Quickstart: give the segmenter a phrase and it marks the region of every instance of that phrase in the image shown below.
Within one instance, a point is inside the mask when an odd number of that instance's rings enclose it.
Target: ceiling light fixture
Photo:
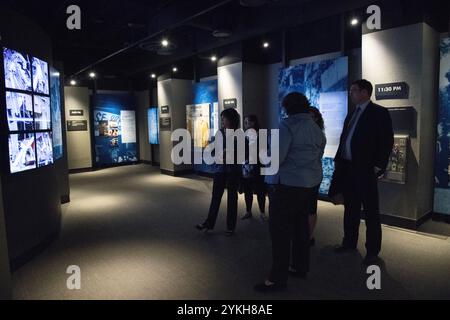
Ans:
[[[359,24],[359,20],[357,18],[353,18],[350,23],[352,26],[355,26]]]
[[[267,49],[267,47],[268,49],[270,45],[269,42],[265,41],[264,43],[263,41],[263,48]]]
[[[173,67],[172,71],[175,72],[179,71],[178,70],[178,68],[177,67]]]
[[[89,75],[89,77],[93,79],[94,78],[96,77],[96,73],[94,72],[90,72]]]
[[[169,41],[167,39],[163,39],[161,42],[161,45],[164,47],[168,47],[169,45]]]
[[[74,86],[78,83],[74,80],[71,80],[70,83],[73,87]]]
[[[217,60],[217,58],[214,54],[212,57],[211,55],[211,60],[212,62],[216,62]]]

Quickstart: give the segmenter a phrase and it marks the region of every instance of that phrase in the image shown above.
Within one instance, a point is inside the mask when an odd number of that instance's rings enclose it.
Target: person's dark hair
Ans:
[[[257,132],[260,128],[259,122],[257,116],[253,114],[249,115],[248,115],[244,117],[244,120],[247,119],[255,124],[254,127],[254,128]]]
[[[308,100],[304,94],[298,92],[294,92],[287,94],[284,98],[281,105],[285,108],[287,115],[292,115],[300,113],[309,113],[310,105],[309,101]]]
[[[324,120],[321,113],[318,109],[318,108],[312,106],[310,109],[310,113],[312,114],[314,120],[319,127],[323,132],[324,129]]]
[[[352,85],[356,85],[358,86],[360,90],[365,90],[368,92],[369,96],[372,96],[373,90],[373,85],[368,80],[364,79],[360,79],[353,82]]]
[[[238,112],[233,108],[228,108],[230,109],[226,109],[221,112],[221,116],[225,117],[231,124],[232,125],[232,129],[238,129],[240,126],[240,116]]]

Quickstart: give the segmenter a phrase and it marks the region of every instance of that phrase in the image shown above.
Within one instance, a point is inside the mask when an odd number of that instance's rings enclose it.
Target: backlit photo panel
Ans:
[[[33,117],[33,113],[32,96],[28,94],[6,91],[6,104],[7,112],[8,126],[10,131],[29,131],[34,129]]]
[[[35,94],[34,99],[34,106],[35,124],[36,130],[47,130],[51,129],[51,118],[50,99],[49,97],[37,96]]]
[[[32,169],[36,168],[35,140],[33,133],[19,133],[9,135],[9,146],[10,168],[11,173],[15,173]]]
[[[53,163],[53,153],[52,136],[50,132],[40,132],[36,133],[36,145],[37,159],[37,163],[38,167],[41,167],[49,165]]]
[[[48,63],[37,58],[33,57],[32,62],[33,85],[33,91],[37,93],[48,94],[49,94],[49,90]]]
[[[11,49],[5,48],[3,49],[4,63],[5,87],[9,89],[15,89],[28,91],[32,91],[31,70],[31,65],[29,57]]]

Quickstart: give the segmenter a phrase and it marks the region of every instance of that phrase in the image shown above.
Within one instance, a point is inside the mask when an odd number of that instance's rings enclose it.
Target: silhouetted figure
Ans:
[[[366,235],[366,244],[367,254],[363,263],[370,265],[376,263],[378,255],[381,249],[382,234],[379,210],[379,200],[377,184],[378,179],[384,175],[393,146],[393,131],[391,118],[387,109],[370,101],[373,90],[372,84],[366,80],[357,80],[350,87],[350,97],[356,108],[346,118],[337,153],[335,159],[335,170],[330,188],[329,196],[336,203],[342,202],[342,195],[345,208],[344,215],[344,237],[341,245],[335,249],[336,253],[356,251],[357,245],[362,206],[365,213],[367,230]]]

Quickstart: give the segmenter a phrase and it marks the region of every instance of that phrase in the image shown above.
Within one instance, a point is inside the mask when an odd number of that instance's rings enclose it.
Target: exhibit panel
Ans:
[[[36,254],[38,249],[59,233],[61,217],[61,203],[60,176],[66,174],[54,165],[51,101],[50,86],[50,64],[52,64],[52,45],[50,39],[37,25],[20,15],[3,8],[0,12],[0,29],[2,33],[0,41],[0,75],[1,151],[2,155],[1,178],[7,241],[11,269],[15,270],[29,258]],[[20,29],[27,30],[19,38],[16,31]]]
[[[133,96],[125,94],[95,94],[92,98],[93,120],[94,144],[94,153],[95,165],[100,167],[121,164],[137,162],[137,140],[136,127],[135,104]]]
[[[184,79],[175,79],[162,76],[158,80],[157,91],[159,110],[159,149],[160,169],[162,173],[172,175],[178,175],[192,170],[192,164],[174,164],[172,160],[172,149],[175,143],[171,139],[172,132],[177,129],[186,129],[186,105],[190,104],[193,98],[192,89],[192,81]]]
[[[435,160],[435,184],[434,207],[435,212],[442,214],[450,215],[450,38],[447,36],[441,38],[440,47],[440,62],[439,85],[439,106],[437,124],[436,159]]]
[[[148,110],[148,115],[147,113],[148,121],[148,133],[149,143],[153,145],[158,145],[159,143],[159,121],[158,108],[156,107],[150,107]]]
[[[5,84],[6,109],[9,133],[8,138],[9,160],[9,170],[12,174],[53,164],[53,148],[51,139],[51,120],[49,88],[49,71],[48,62],[39,59],[25,53],[21,53],[16,50],[3,47],[3,59]],[[34,85],[30,86],[33,80]]]
[[[195,172],[213,173],[214,169],[214,166],[205,164],[202,158],[202,154],[204,149],[212,140],[219,127],[218,98],[218,80],[199,81],[193,85],[193,104],[186,106],[186,127],[191,136],[192,144],[192,155],[193,159],[202,159],[202,164],[194,163],[193,168]]]
[[[76,170],[90,168],[92,167],[91,130],[89,125],[91,116],[89,106],[90,100],[89,89],[86,87],[64,86],[65,106],[65,122],[67,142],[67,153],[69,170]]]
[[[405,173],[395,172],[394,175],[402,180],[404,175],[404,183],[390,179],[385,179],[379,182],[380,206],[380,211],[386,222],[416,229],[433,210],[435,123],[437,108],[437,99],[438,85],[437,81],[438,65],[439,35],[435,30],[425,23],[420,23],[374,32],[368,32],[362,36],[362,77],[370,80],[374,86],[373,101],[389,109],[395,135],[407,135],[406,146],[402,147],[406,152],[404,162],[400,167],[394,165],[396,171],[403,170]],[[395,144],[392,154],[398,153]],[[392,169],[388,176],[392,177]]]
[[[54,68],[50,66],[50,86],[51,104],[51,108],[53,139],[53,151],[55,160],[61,159],[63,156],[63,138],[62,129],[61,94],[61,90],[60,73]]]
[[[319,109],[324,119],[327,142],[322,162],[323,164],[323,179],[320,189],[320,194],[327,195],[334,169],[334,160],[337,150],[341,133],[348,110],[348,57],[339,57],[339,58],[310,62],[289,67],[280,70],[279,75],[279,90],[278,94],[279,112],[279,118],[280,120],[286,117],[285,112],[281,106],[281,102],[286,95],[294,91],[303,93],[308,99],[312,106]]]

